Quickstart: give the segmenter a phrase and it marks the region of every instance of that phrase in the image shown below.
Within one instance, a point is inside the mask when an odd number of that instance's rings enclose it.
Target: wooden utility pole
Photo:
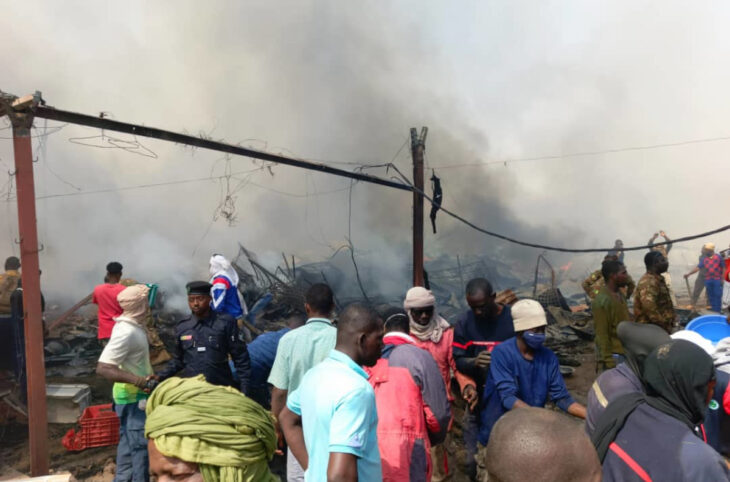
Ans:
[[[39,100],[33,96],[28,96],[9,102],[3,101],[0,111],[0,115],[8,114],[13,128],[13,144],[15,159],[15,178],[16,182],[23,293],[23,313],[25,336],[29,436],[31,475],[35,477],[49,474],[49,466],[45,374],[43,344],[43,328],[40,287],[40,277],[33,168],[32,151],[30,131],[33,120],[32,107]]]
[[[425,142],[428,130],[428,127],[422,127],[420,137],[416,128],[411,128],[411,147],[413,162],[413,184],[415,188],[413,192],[413,286],[424,286],[424,249],[423,240],[424,218],[424,199],[422,193],[424,189],[424,158]]]

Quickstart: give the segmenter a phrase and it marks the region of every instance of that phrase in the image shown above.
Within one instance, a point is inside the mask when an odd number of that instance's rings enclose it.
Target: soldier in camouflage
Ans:
[[[583,281],[582,287],[591,301],[593,301],[596,296],[605,285],[605,281],[602,275],[602,270],[598,269]],[[629,274],[628,277],[628,281],[626,286],[621,288],[622,293],[626,299],[630,298],[636,287],[637,286]],[[604,261],[620,261],[617,255],[611,254],[607,254],[604,259]]]
[[[676,316],[669,289],[661,274],[668,270],[668,262],[665,256],[659,251],[650,251],[644,258],[647,271],[638,282],[634,300],[634,317],[636,322],[656,324],[670,333],[674,330]]]
[[[11,315],[11,305],[10,301],[13,293],[16,289],[21,276],[20,275],[20,261],[16,256],[11,256],[6,259],[4,267],[6,271],[0,275],[0,315]]]
[[[668,258],[668,255],[672,248],[671,240],[666,234],[663,230],[658,233],[654,233],[652,237],[648,240],[648,245],[651,246],[650,251],[658,251],[663,254],[665,258]],[[654,245],[654,242],[658,236],[663,237],[666,244],[658,245]]]
[[[665,231],[662,230],[655,234],[649,239],[648,244],[650,247],[650,251],[657,251],[663,254],[664,257],[668,259],[668,255],[672,248],[672,243],[670,238],[666,235]],[[669,272],[662,273],[662,275],[668,288],[673,305],[677,305],[677,302],[675,294],[673,290],[672,281]],[[654,243],[658,236],[663,237],[666,244],[656,245]]]

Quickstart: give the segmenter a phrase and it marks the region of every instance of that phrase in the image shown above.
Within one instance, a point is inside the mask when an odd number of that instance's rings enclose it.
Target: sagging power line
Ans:
[[[649,145],[633,146],[592,151],[587,151],[556,155],[534,156],[533,157],[505,159],[482,162],[429,166],[435,169],[453,169],[469,167],[485,167],[491,165],[514,163],[542,161],[549,160],[556,160],[579,157],[588,157],[616,153],[649,150],[682,146],[696,144],[717,142],[730,140],[730,136],[722,136],[718,137],[705,138]]]
[[[611,251],[615,247],[603,248],[568,248],[544,245],[519,240],[497,233],[493,232],[481,227],[466,219],[462,216],[451,211],[441,205],[440,210],[455,219],[477,231],[490,236],[515,244],[527,247],[551,251],[574,253],[582,253],[605,252]],[[629,247],[623,247],[621,251],[631,251],[646,250],[658,246],[669,244],[674,244],[698,239],[725,231],[730,230],[730,224],[722,227],[698,234],[686,236],[667,241],[652,244]],[[434,199],[422,190],[417,188],[411,184],[407,177],[393,164],[388,167],[393,169],[399,174],[401,179],[424,198],[432,202]]]

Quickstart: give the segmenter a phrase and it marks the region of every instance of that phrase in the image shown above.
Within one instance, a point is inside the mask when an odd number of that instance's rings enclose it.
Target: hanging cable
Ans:
[[[540,161],[564,159],[578,157],[591,157],[606,154],[650,150],[698,144],[718,142],[730,140],[730,136],[719,136],[721,137],[705,138],[657,144],[616,148],[602,150],[578,152],[559,155],[551,155],[497,160],[484,162],[466,163],[449,165],[431,166],[435,169],[454,169],[468,167],[485,167],[490,165],[511,163]]]
[[[560,252],[577,253],[607,252],[615,248],[568,248],[544,245],[522,241],[497,233],[487,230],[479,226],[459,215],[441,206],[441,211],[463,223],[475,230],[490,236],[519,245],[534,248]],[[623,247],[622,251],[635,251],[644,250],[663,245],[680,243],[705,237],[725,231],[730,230],[730,225],[728,225],[699,234],[686,236],[667,241],[652,244],[629,247]],[[395,170],[400,176],[401,180],[426,199],[433,202],[432,198],[422,190],[416,188],[400,170],[394,165],[388,166]]]

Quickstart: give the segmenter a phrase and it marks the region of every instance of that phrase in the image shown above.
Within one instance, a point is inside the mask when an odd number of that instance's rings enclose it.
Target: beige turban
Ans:
[[[444,331],[450,327],[449,323],[437,313],[435,306],[436,300],[431,291],[421,287],[414,287],[408,290],[404,303],[410,322],[410,333],[421,341],[431,341],[437,344],[441,339]],[[429,307],[434,307],[434,312],[428,324],[424,325],[417,323],[413,318],[410,311],[412,309],[420,309]]]
[[[143,284],[136,284],[123,289],[117,296],[117,300],[123,311],[122,317],[140,324],[144,324],[148,309],[148,298],[149,288]]]

